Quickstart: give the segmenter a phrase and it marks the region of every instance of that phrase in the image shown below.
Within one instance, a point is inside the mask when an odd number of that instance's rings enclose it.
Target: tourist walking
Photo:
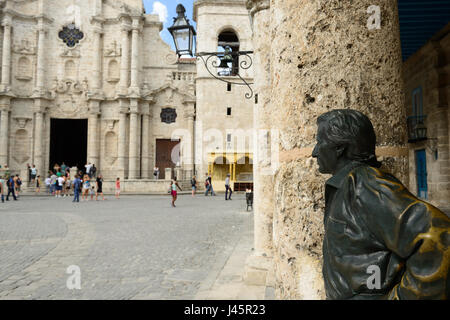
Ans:
[[[230,182],[230,176],[232,175],[228,174],[227,175],[227,176],[225,180],[225,185],[226,191],[225,196],[225,200],[233,200],[231,199],[232,191],[232,190]],[[228,192],[229,192],[229,196],[228,196]],[[227,195],[228,197],[227,199]]]
[[[195,197],[196,189],[197,189],[197,185],[196,176],[194,175],[191,180],[192,192],[192,196]]]
[[[58,178],[56,174],[53,172],[51,172],[50,181],[50,191],[51,195],[55,195],[56,188],[57,182],[57,178]]]
[[[81,181],[79,178],[79,176],[80,175],[76,174],[73,182],[74,192],[74,197],[73,202],[79,202],[79,195],[81,187],[82,182]]]
[[[70,175],[66,175],[64,187],[64,196],[66,197],[70,197],[70,193],[72,182],[70,179]]]
[[[158,180],[159,178],[160,171],[158,167],[154,167],[154,169],[153,174],[155,179]]]
[[[36,193],[39,194],[40,192],[40,184],[41,186],[40,176],[37,176],[35,180],[36,182]]]
[[[178,184],[177,180],[175,177],[171,182],[171,187],[172,203],[172,207],[176,207],[175,202],[177,199],[177,187],[181,192],[182,190]]]
[[[47,194],[51,194],[51,179],[49,175],[45,180],[46,192]]]
[[[56,194],[56,196],[54,197],[58,198],[62,197],[62,193],[64,184],[65,182],[65,178],[63,176],[59,176],[57,179]]]
[[[30,169],[31,185],[34,185],[36,177],[37,177],[37,170],[34,164],[33,164],[31,169]]]
[[[90,177],[88,178],[92,178],[92,174],[91,171],[92,167],[91,163],[89,163],[85,165],[86,170],[86,174]]]
[[[6,199],[6,201],[9,201],[9,196],[12,194],[13,197],[16,202],[17,198],[15,192],[15,182],[14,177],[9,177],[8,182],[7,180],[8,193]]]
[[[85,174],[83,180],[83,185],[82,200],[88,201],[89,192],[91,187],[90,178],[87,174]]]
[[[15,187],[16,197],[19,197],[21,190],[22,181],[17,173],[15,177],[14,176]]]
[[[4,196],[5,180],[3,179],[4,178],[0,176],[0,190],[1,202],[4,203]]]
[[[28,178],[27,185],[29,188],[32,184],[31,183],[32,178],[31,180],[31,167],[29,163],[27,163],[27,170]]]
[[[121,187],[120,184],[120,179],[119,176],[116,180],[115,189],[115,198],[118,199],[120,198]]]
[[[103,201],[105,200],[104,195],[102,189],[103,182],[103,178],[101,174],[97,177],[96,182],[97,186],[96,197],[96,201],[98,201],[98,195],[101,195]]]
[[[210,174],[206,173],[205,186],[206,190],[205,195],[206,197],[210,191],[211,192],[211,196],[215,196],[216,194],[214,192],[212,184],[212,179]]]
[[[92,164],[91,171],[91,177],[92,177],[96,178],[97,172],[97,167],[96,169],[95,164]]]

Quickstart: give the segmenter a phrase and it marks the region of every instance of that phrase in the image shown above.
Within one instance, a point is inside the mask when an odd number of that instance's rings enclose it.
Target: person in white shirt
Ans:
[[[51,178],[49,177],[48,176],[45,180],[46,190],[49,195],[51,193],[50,189],[51,183]]]
[[[58,176],[57,183],[56,196],[57,198],[61,197],[61,191],[63,190],[63,186],[65,181],[65,178],[61,176],[59,178]]]
[[[91,163],[89,163],[85,165],[86,170],[86,174],[90,177],[88,178],[91,178],[91,170],[92,166]]]

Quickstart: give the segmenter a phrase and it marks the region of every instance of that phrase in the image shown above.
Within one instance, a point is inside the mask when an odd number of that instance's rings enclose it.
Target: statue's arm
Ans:
[[[450,219],[443,213],[436,208],[416,198],[397,181],[388,179],[384,176],[379,176],[370,174],[355,175],[351,176],[354,199],[353,203],[355,211],[360,215],[370,233],[388,249],[404,260],[403,272],[401,278],[388,295],[388,299],[448,299],[450,295],[449,291],[450,283],[449,277],[450,263]]]

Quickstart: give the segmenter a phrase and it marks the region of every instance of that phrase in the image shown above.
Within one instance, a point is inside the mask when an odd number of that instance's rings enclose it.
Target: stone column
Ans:
[[[38,23],[40,24],[38,30],[38,39],[37,58],[37,62],[36,85],[36,91],[41,92],[45,91],[44,90],[45,82],[45,46],[45,41],[46,31],[43,25],[43,24],[42,20]]]
[[[126,173],[126,139],[127,117],[127,113],[128,111],[124,104],[124,100],[120,100],[121,105],[120,110],[119,121],[119,125],[118,148],[118,166],[119,176],[121,180],[125,179]]]
[[[132,45],[131,68],[131,81],[130,88],[133,92],[133,93],[137,94],[139,90],[139,47],[140,17],[133,17],[132,36]]]
[[[141,168],[141,179],[150,179],[150,153],[149,155],[150,147],[149,145],[150,143],[149,137],[150,133],[150,126],[149,103],[146,103],[143,111],[142,120],[142,145]]]
[[[91,164],[95,164],[98,169],[99,165],[99,135],[98,137],[99,127],[98,129],[99,123],[98,118],[100,111],[100,101],[95,100],[91,100],[89,103],[88,129],[88,160]]]
[[[361,111],[372,120],[377,136],[377,154],[391,172],[404,182],[408,182],[407,175],[406,118],[403,101],[401,71],[402,67],[397,0],[381,0],[376,3],[380,9],[380,29],[371,21],[376,12],[367,13],[374,2],[370,0],[350,1],[331,1],[327,0],[307,1],[287,0],[271,2],[271,11],[270,37],[265,40],[271,43],[271,96],[277,98],[271,99],[268,108],[272,115],[272,120],[280,129],[279,151],[280,166],[274,177],[274,192],[275,210],[273,220],[274,259],[276,284],[275,293],[279,299],[321,299],[325,298],[322,274],[322,256],[324,197],[324,182],[330,176],[323,176],[318,172],[316,162],[311,156],[315,144],[316,120],[319,115],[334,109],[349,108]]]
[[[273,184],[273,174],[271,166],[269,139],[263,139],[269,135],[272,124],[271,119],[272,115],[268,110],[270,102],[270,52],[271,48],[270,35],[270,23],[271,19],[269,10],[270,4],[269,0],[251,0],[246,3],[252,18],[253,39],[255,84],[254,85],[255,92],[258,96],[258,102],[254,106],[254,156],[253,169],[254,175],[253,179],[254,183],[254,253],[246,260],[245,280],[247,284],[260,285],[267,285],[267,273],[271,270],[272,252],[272,221],[274,209]]]
[[[129,179],[137,179],[140,177],[139,162],[139,152],[140,134],[139,129],[138,131],[139,126],[138,122],[139,118],[138,101],[136,99],[132,99],[130,109],[130,132],[129,155],[129,176],[128,174]]]
[[[40,111],[35,112],[35,122],[34,145],[34,165],[35,165],[39,175],[42,177],[46,177],[46,171],[48,171],[44,169],[44,156],[45,152],[43,144],[44,134],[44,113]]]
[[[186,164],[184,169],[186,170],[186,179],[191,179],[194,174],[194,165],[195,159],[194,152],[195,148],[194,143],[195,145],[194,139],[195,141],[194,134],[194,116],[196,116],[192,113],[187,115],[187,119],[188,125],[188,129],[190,136],[189,135],[189,140],[187,143],[187,150],[186,150],[188,153],[186,157],[187,161],[187,164]]]
[[[129,51],[130,47],[129,38],[129,26],[123,22],[122,25],[122,54],[121,59],[120,82],[120,91],[123,95],[128,93],[129,79]]]
[[[5,164],[8,164],[8,148],[9,126],[9,102],[8,105],[0,105],[1,110],[0,111],[1,112],[0,117],[0,164],[3,168]]]
[[[11,64],[11,41],[12,43],[11,34],[11,18],[9,15],[5,15],[4,19],[2,24],[4,28],[3,40],[2,63],[2,76],[1,83],[2,91],[8,91],[10,86]]]
[[[93,72],[94,76],[93,83],[93,91],[97,93],[102,87],[102,60],[103,56],[101,39],[102,37],[102,30],[101,26],[97,27],[94,31],[94,56],[95,54],[94,61],[94,68]]]

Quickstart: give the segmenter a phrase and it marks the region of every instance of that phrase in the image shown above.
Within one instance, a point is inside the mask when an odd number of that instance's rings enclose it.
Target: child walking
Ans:
[[[177,199],[177,186],[180,191],[182,191],[182,190],[178,184],[177,180],[178,179],[174,178],[171,183],[171,187],[172,203],[172,207],[176,207],[175,202]]]

